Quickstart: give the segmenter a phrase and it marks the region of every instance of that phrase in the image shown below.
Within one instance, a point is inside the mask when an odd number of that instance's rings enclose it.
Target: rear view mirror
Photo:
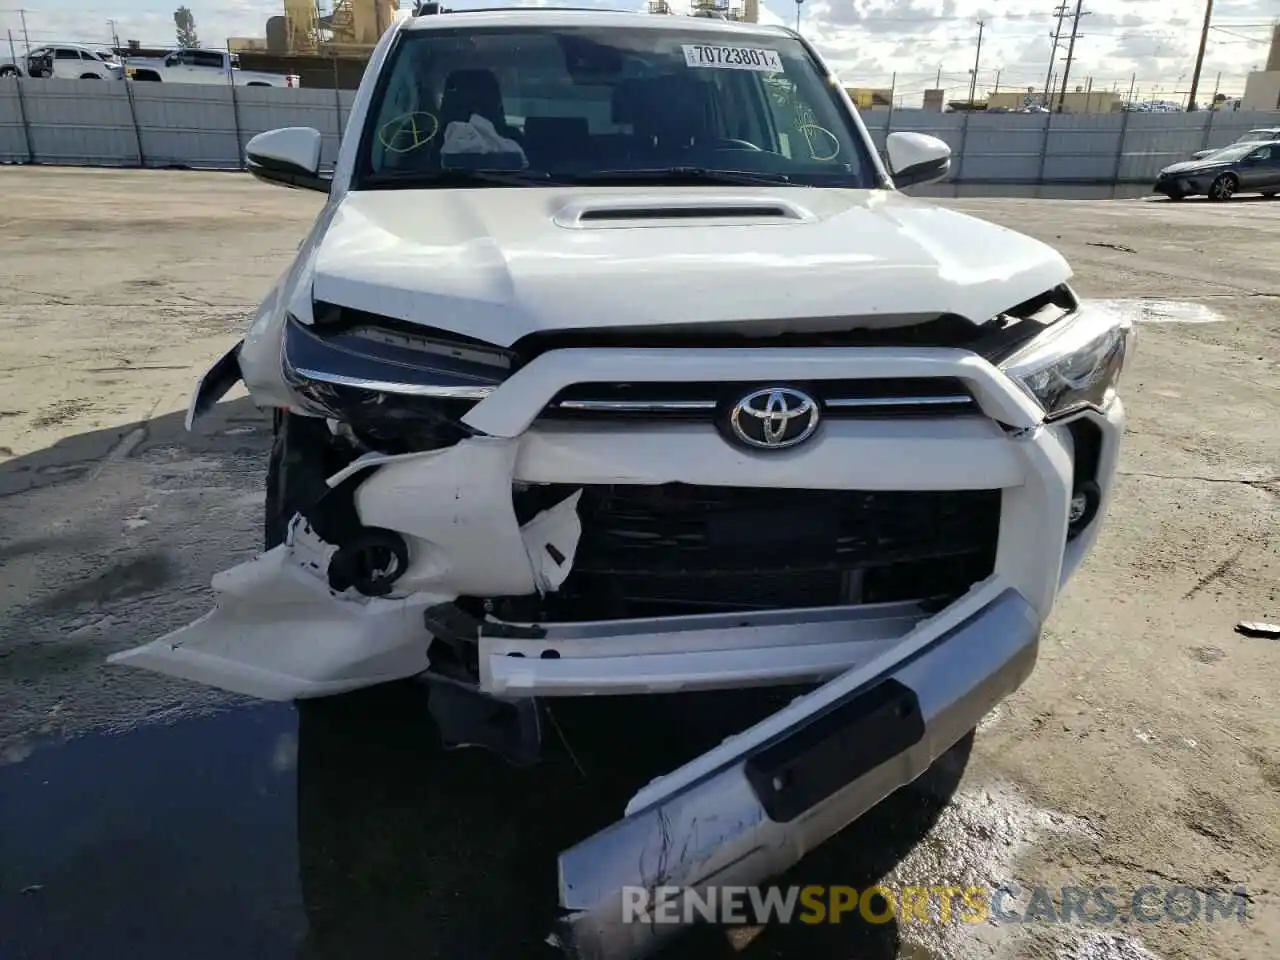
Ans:
[[[306,127],[289,127],[264,132],[252,138],[246,146],[246,158],[249,172],[262,181],[278,185],[327,193],[330,187],[330,178],[319,175],[322,136],[317,129]]]
[[[910,132],[892,133],[886,139],[886,151],[888,155],[890,171],[897,187],[903,187],[934,182],[945,178],[949,172],[951,152],[949,146],[938,138],[923,134]]]

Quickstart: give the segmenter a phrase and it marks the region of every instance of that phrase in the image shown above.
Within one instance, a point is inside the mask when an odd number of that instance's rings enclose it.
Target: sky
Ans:
[[[978,71],[978,91],[1045,86],[1056,9],[1050,0],[803,0],[800,27],[847,85],[893,87],[904,105],[918,104],[921,92],[940,79],[951,99],[967,95],[970,71],[974,66],[980,18],[985,19]],[[1169,97],[1188,88],[1204,13],[1204,0],[1090,0],[1084,5],[1069,85],[1092,83],[1093,89],[1115,89],[1126,95],[1136,74],[1136,97]],[[172,16],[178,0],[88,0],[84,5],[66,0],[0,0],[0,26],[0,44],[8,43],[2,30],[11,30],[20,51],[23,40],[18,6],[24,6],[27,34],[32,44],[58,41],[104,44],[111,40],[111,19],[121,40],[138,39],[145,45],[173,45],[175,32]],[[1208,99],[1218,82],[1223,93],[1240,95],[1247,72],[1264,67],[1277,0],[1216,0],[1199,99]],[[209,46],[224,46],[227,36],[264,36],[266,18],[282,12],[283,0],[184,0],[193,13],[201,42]],[[531,0],[542,4],[637,9],[645,0]],[[763,15],[795,26],[796,5],[790,0],[761,0]],[[446,0],[446,5],[459,9],[503,5],[503,0]],[[332,0],[320,0],[326,12]],[[1071,31],[1068,15],[1063,36]]]

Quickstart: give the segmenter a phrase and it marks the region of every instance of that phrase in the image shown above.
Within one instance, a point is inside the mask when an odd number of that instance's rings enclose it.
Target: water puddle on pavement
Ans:
[[[669,735],[654,738],[656,715],[633,742],[619,732],[641,704],[565,705],[558,716],[585,771],[552,742],[542,763],[517,772],[483,751],[441,752],[419,697],[412,692],[308,705],[255,705],[107,734],[16,745],[0,764],[0,947],[5,957],[181,957],[185,960],[312,960],[363,955],[438,960],[485,956],[557,958],[543,942],[554,907],[555,852],[614,819],[633,788],[617,782],[672,762],[670,744],[687,738],[689,716],[708,726],[729,706],[722,698],[689,700],[673,707]],[[1088,823],[1038,807],[1014,787],[998,783],[963,787],[945,807],[900,792],[813,853],[781,883],[869,886],[1029,886],[1013,876],[1017,859],[1039,841],[1091,833]],[[994,950],[1025,946],[1028,925],[905,922],[774,926],[743,944],[708,928],[664,950],[662,960],[759,960],[858,956],[883,960],[989,960]],[[1061,960],[1157,960],[1134,941],[1091,931],[1054,931],[1046,956]],[[1005,906],[1019,911],[1021,893]]]
[[[11,957],[232,957],[293,958],[305,924],[299,895],[295,815],[295,720],[293,708],[272,705],[191,718],[172,725],[151,725],[120,735],[89,735],[61,742],[31,741],[6,749],[0,771],[0,951]]]
[[[1127,317],[1137,323],[1176,323],[1199,324],[1224,322],[1229,318],[1201,302],[1173,300],[1157,298],[1135,298],[1131,299],[1091,299],[1087,301]]]

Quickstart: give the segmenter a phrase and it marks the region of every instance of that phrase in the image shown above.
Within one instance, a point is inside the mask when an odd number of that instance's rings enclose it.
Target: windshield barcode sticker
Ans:
[[[777,51],[748,47],[686,44],[682,46],[687,67],[705,67],[750,70],[764,72],[783,72],[784,67]]]

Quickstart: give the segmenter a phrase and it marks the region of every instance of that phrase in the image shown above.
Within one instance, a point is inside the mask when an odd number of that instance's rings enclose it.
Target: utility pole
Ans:
[[[1043,104],[1047,110],[1050,106],[1054,69],[1056,62],[1056,53],[1059,46],[1063,20],[1066,15],[1067,8],[1064,2],[1053,11],[1057,18],[1057,24],[1052,37],[1053,42],[1049,59],[1049,64],[1046,76]]]
[[[943,66],[939,65],[935,82],[935,89],[941,88],[940,87],[942,67]]]
[[[1195,100],[1199,83],[1203,61],[1206,49],[1213,8],[1213,0],[1206,0],[1206,5],[1204,21],[1190,87],[1187,110],[1190,112],[1196,109]]]
[[[25,10],[21,9],[19,10],[21,26],[22,29],[26,54],[29,59],[30,53],[30,45],[29,38],[25,16]]]
[[[975,56],[975,61],[971,79],[969,98],[969,107],[972,108],[974,104],[977,84],[983,34],[985,26],[985,20],[980,18],[977,22],[979,27],[979,31]]]
[[[113,19],[109,19],[108,21],[112,36],[113,52],[119,52],[120,44],[117,30],[116,21]]]
[[[1070,37],[1067,56],[1065,62],[1057,109],[1059,113],[1063,111],[1068,82],[1070,68],[1074,53],[1074,45],[1078,35],[1079,22],[1082,15],[1082,6],[1083,0],[1077,0],[1073,17],[1072,33]]]
[[[795,0],[796,6],[796,32],[800,33],[801,13],[803,0]]]
[[[992,95],[998,94],[999,90],[1000,78],[1002,71],[1001,69],[997,69],[995,78],[995,82],[993,91]]]

